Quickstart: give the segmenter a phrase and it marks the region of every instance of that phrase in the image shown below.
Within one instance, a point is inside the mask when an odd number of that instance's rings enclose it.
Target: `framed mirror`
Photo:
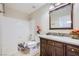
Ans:
[[[49,12],[49,25],[50,29],[73,29],[73,4],[69,3],[65,5],[63,5],[60,7],[56,8]]]

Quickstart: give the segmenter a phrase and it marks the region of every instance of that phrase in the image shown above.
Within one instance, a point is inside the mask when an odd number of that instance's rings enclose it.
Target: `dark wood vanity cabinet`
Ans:
[[[51,40],[43,38],[40,38],[40,43],[41,41],[40,46],[40,55],[43,56],[79,56],[79,46],[72,45],[64,43],[63,43],[56,41]]]
[[[43,56],[63,56],[64,54],[64,44],[62,43],[56,42],[54,41],[41,38],[40,41],[41,42],[40,45],[40,55]],[[43,45],[46,45],[43,47],[41,46]],[[44,42],[41,41],[45,41],[45,43],[45,44],[44,43]],[[44,50],[44,51],[43,52],[43,50]]]

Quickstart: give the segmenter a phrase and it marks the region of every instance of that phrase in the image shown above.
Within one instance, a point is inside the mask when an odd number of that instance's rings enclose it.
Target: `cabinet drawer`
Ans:
[[[66,56],[77,56],[79,55],[74,52],[68,51],[67,51]]]
[[[60,48],[64,47],[64,44],[59,42],[55,42],[54,46],[55,45],[57,47],[62,47]]]
[[[49,41],[48,39],[47,44],[52,45],[54,45],[54,41],[50,40]]]
[[[70,45],[67,45],[67,51],[73,52],[78,55],[79,55],[79,47],[74,46]]]

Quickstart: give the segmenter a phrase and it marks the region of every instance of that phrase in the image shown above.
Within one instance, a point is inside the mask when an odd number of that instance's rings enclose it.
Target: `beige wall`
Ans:
[[[34,29],[36,25],[36,21],[38,21],[39,22],[42,29],[42,33],[44,33],[48,31],[49,29],[49,13],[48,9],[49,11],[48,7],[49,9],[49,4],[45,5],[44,6],[40,8],[29,16],[32,16],[30,17],[32,21],[33,26],[34,25],[32,29]]]
[[[69,33],[71,31],[69,30],[49,30],[49,4],[48,4],[44,6],[32,14],[31,17],[32,20],[39,20],[39,21],[41,25],[42,31],[43,33],[50,32],[60,32]],[[77,28],[79,28],[79,4],[74,4],[74,8],[73,13],[74,14],[73,19],[73,25],[74,29]]]

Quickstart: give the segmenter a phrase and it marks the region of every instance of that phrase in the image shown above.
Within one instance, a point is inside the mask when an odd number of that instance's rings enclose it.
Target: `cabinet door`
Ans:
[[[40,55],[42,56],[46,56],[46,40],[44,39],[40,39]]]
[[[67,45],[66,48],[66,52],[67,56],[79,56],[79,47],[73,46],[71,45]]]
[[[55,47],[55,55],[58,56],[64,56],[65,52],[64,54],[64,44],[60,42],[55,42],[54,47],[55,45],[54,49]]]
[[[59,47],[54,47],[55,49],[55,56],[64,56],[64,49]]]
[[[40,55],[42,56],[46,56],[46,47],[47,46],[43,45],[42,44],[41,49]]]
[[[47,45],[47,49],[46,50],[47,56],[54,56],[54,46],[50,45]]]

